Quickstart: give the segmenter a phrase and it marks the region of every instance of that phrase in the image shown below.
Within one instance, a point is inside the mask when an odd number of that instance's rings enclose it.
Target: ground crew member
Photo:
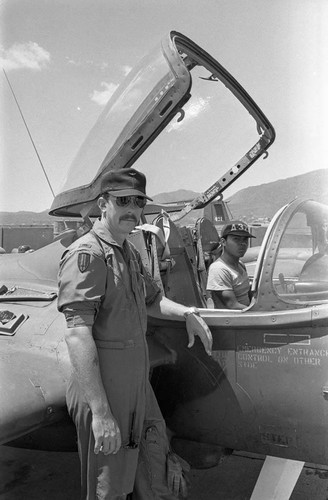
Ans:
[[[211,333],[195,308],[189,308],[171,301],[163,296],[158,286],[143,266],[138,251],[126,238],[138,223],[147,199],[145,175],[133,169],[128,168],[105,173],[101,187],[102,193],[97,202],[102,216],[95,223],[92,230],[72,244],[64,253],[60,264],[59,281],[58,308],[65,314],[67,326],[66,340],[73,369],[67,392],[67,403],[69,411],[76,425],[81,466],[82,499],[124,499],[134,490],[131,498],[140,500],[173,499],[179,492],[171,493],[166,482],[166,455],[168,451],[164,422],[148,379],[149,363],[146,339],[147,313],[154,317],[185,321],[189,339],[189,347],[193,345],[195,335],[199,336],[208,354],[211,352],[212,340]],[[157,447],[154,460],[148,460],[147,439]],[[157,467],[155,474],[150,467]]]
[[[210,265],[208,274],[207,287],[208,296],[207,303],[208,307],[212,308],[245,309],[250,303],[250,284],[245,265],[239,260],[247,252],[249,238],[255,238],[249,231],[248,225],[241,221],[237,221],[226,224],[222,229],[221,236],[222,253],[218,259]]]

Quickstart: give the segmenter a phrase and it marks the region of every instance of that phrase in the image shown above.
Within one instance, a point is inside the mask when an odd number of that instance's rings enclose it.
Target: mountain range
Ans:
[[[270,218],[276,213],[278,209],[294,199],[303,197],[312,199],[319,202],[328,204],[328,168],[313,171],[300,175],[264,184],[243,189],[234,194],[228,201],[230,210],[235,218],[240,218],[244,216],[246,220],[262,217],[266,218]]]
[[[323,203],[328,203],[328,168],[313,171],[303,174],[255,186],[251,186],[241,190],[225,200],[227,203],[233,218],[238,219],[242,218],[249,221],[259,218],[271,218],[280,207],[297,197],[303,197],[310,198]],[[57,220],[64,220],[64,218],[49,216],[47,210],[42,212],[31,212],[27,211],[11,212],[0,212],[0,225],[6,225],[35,224],[39,225],[52,224]],[[185,200],[190,200],[197,196],[199,193],[187,190],[178,190],[173,192],[161,193],[153,196],[154,201],[158,203],[166,203]],[[202,210],[198,210],[196,217],[191,215],[183,220],[186,225],[202,215]]]

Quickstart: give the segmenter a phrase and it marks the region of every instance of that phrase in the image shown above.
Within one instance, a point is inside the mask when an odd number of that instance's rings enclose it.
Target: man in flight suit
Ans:
[[[178,498],[168,487],[166,479],[166,456],[168,445],[159,429],[165,431],[165,425],[148,379],[149,371],[149,361],[146,339],[147,313],[154,317],[185,321],[189,339],[189,347],[193,346],[195,334],[199,336],[208,354],[211,354],[212,340],[211,333],[196,309],[177,304],[163,296],[158,286],[143,266],[138,251],[126,238],[138,223],[147,198],[145,175],[133,169],[127,168],[106,173],[102,179],[101,194],[97,202],[102,216],[95,223],[91,231],[73,243],[64,253],[60,264],[59,281],[58,308],[65,314],[67,326],[65,337],[72,365],[72,374],[67,391],[67,406],[77,428],[79,454],[81,463],[82,499],[93,500],[124,499],[134,490],[133,497],[139,500]],[[153,474],[149,469],[155,464],[147,463],[146,436],[159,447],[159,468]],[[154,422],[159,424],[145,429],[145,422]],[[149,477],[140,478],[146,472]]]

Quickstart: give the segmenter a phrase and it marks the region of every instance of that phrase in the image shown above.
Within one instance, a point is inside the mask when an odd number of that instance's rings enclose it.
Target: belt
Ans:
[[[141,337],[135,339],[125,340],[119,341],[121,340],[102,340],[94,339],[97,347],[103,349],[129,349],[139,347],[143,345],[144,345],[144,341]]]

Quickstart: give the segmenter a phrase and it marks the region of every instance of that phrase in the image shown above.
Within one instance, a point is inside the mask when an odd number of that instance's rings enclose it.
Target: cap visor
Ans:
[[[255,236],[250,233],[246,232],[234,232],[229,234],[234,234],[242,236],[246,236],[250,238],[256,238]]]
[[[245,236],[251,238],[256,238],[255,236],[250,233],[242,231],[233,231],[228,233],[224,236],[232,235],[241,236]]]
[[[139,196],[147,199],[151,201],[153,201],[153,200],[142,192],[134,189],[128,189],[124,190],[115,190],[117,191],[106,190],[109,194],[116,197],[131,196]]]

